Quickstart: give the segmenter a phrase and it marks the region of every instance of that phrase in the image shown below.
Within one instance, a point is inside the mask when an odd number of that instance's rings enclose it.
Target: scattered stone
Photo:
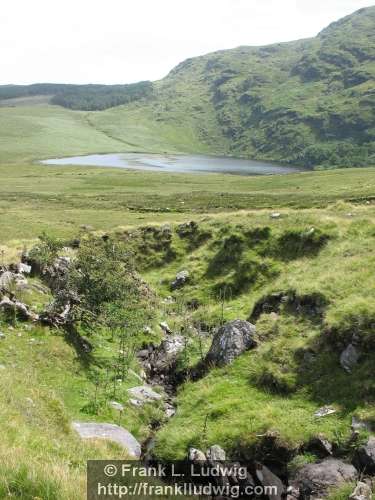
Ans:
[[[151,387],[145,385],[143,386],[134,387],[129,389],[128,388],[128,392],[132,397],[132,398],[137,400],[143,403],[153,402],[154,401],[158,401],[162,399],[162,396],[158,393],[154,391]]]
[[[375,472],[375,437],[373,436],[369,438],[369,439],[366,445],[363,446],[357,450],[354,460],[356,467],[362,472],[374,474]]]
[[[5,339],[6,337],[6,335],[2,332],[0,332],[0,339]]]
[[[277,212],[272,213],[270,214],[270,218],[274,219],[278,219],[281,218],[281,213]]]
[[[356,470],[352,465],[333,458],[328,458],[320,462],[307,464],[297,471],[294,484],[299,488],[303,498],[319,498],[326,495],[329,489],[340,485],[345,482],[350,482],[356,480],[358,475]]]
[[[268,494],[268,498],[271,500],[280,500],[283,498],[286,489],[282,481],[269,469],[261,463],[256,463],[255,466],[256,468],[255,473],[256,477],[260,484],[264,487],[274,487],[276,491],[275,490],[275,494]]]
[[[151,327],[149,326],[145,326],[143,330],[143,334],[144,333],[148,335],[151,335],[153,332]]]
[[[172,330],[170,329],[168,324],[165,322],[160,322],[159,325],[162,330],[167,334],[172,334]]]
[[[110,407],[120,412],[123,412],[125,408],[122,404],[115,401],[110,401],[109,404]]]
[[[125,429],[115,424],[99,423],[92,423],[72,422],[73,429],[79,434],[82,439],[103,439],[112,441],[118,444],[129,453],[129,455],[136,459],[139,459],[141,455],[141,447],[139,443],[132,434]]]
[[[323,417],[336,413],[337,411],[334,407],[330,406],[324,406],[320,408],[314,413],[314,416],[319,418]]]
[[[353,492],[349,497],[350,500],[371,500],[372,498],[372,491],[369,485],[365,483],[360,481],[361,482],[358,482]]]
[[[207,459],[210,461],[225,461],[226,459],[226,454],[224,450],[218,445],[212,445],[207,451]]]
[[[206,364],[212,364],[220,366],[226,365],[231,363],[244,352],[256,346],[255,336],[256,332],[255,326],[244,320],[234,320],[220,327],[214,337],[209,351],[206,357]]]
[[[198,462],[206,462],[206,456],[201,450],[194,448],[189,448],[188,455],[188,460],[195,463]]]
[[[358,362],[360,357],[360,353],[357,348],[356,346],[351,343],[347,346],[347,347],[341,354],[340,359],[340,363],[344,370],[348,372],[349,373],[351,373],[353,368]]]
[[[171,283],[171,290],[175,290],[182,287],[189,281],[190,275],[189,271],[185,270],[183,270],[176,274],[175,280]]]

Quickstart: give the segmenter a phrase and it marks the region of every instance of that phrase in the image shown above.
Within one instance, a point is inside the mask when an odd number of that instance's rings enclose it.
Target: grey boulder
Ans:
[[[171,290],[175,290],[184,286],[188,281],[190,276],[189,271],[185,270],[178,272],[174,280],[171,284]]]
[[[139,443],[131,433],[125,429],[115,424],[97,423],[89,422],[91,423],[73,422],[72,427],[78,433],[82,439],[105,439],[116,443],[126,450],[132,458],[139,459],[141,455],[141,447]]]
[[[145,385],[143,386],[134,387],[127,390],[132,399],[139,402],[139,407],[146,403],[162,400],[162,396],[158,393],[154,391],[151,387]]]
[[[345,482],[356,481],[358,474],[353,465],[341,461],[333,458],[328,458],[320,462],[308,464],[297,471],[293,485],[299,489],[303,497],[318,498],[327,495],[329,489],[340,485]]]
[[[256,346],[257,343],[255,338],[256,332],[255,326],[244,320],[235,320],[230,322],[229,322],[220,327],[214,336],[210,349],[206,357],[206,363],[222,366],[230,364],[239,356],[246,351]]]

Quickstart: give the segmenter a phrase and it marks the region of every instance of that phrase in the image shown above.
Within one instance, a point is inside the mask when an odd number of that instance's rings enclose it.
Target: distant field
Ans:
[[[375,191],[375,169],[350,169],[276,176],[254,177],[209,174],[203,175],[168,174],[149,172],[137,172],[118,169],[104,169],[88,167],[51,167],[35,165],[3,164],[0,168],[0,241],[4,243],[14,239],[34,238],[43,230],[62,235],[74,235],[81,224],[89,224],[98,230],[150,222],[161,223],[188,219],[196,214],[215,213],[249,209],[267,208],[271,210],[286,207],[300,208],[309,207],[322,207],[338,200],[351,200],[364,202],[373,198]]]
[[[47,105],[50,101],[52,96],[46,95],[42,95],[38,96],[34,96],[24,97],[12,98],[0,101],[0,107],[16,107],[20,106],[24,107],[35,106]]]

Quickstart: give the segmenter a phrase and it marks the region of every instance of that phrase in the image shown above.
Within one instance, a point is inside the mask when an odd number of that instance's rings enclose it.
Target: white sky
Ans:
[[[243,45],[260,45],[314,36],[330,23],[360,8],[372,5],[375,1],[357,0],[4,0],[0,9],[0,84],[15,83],[22,84],[40,82],[83,83],[122,83],[163,78],[177,63],[187,58],[213,51]]]

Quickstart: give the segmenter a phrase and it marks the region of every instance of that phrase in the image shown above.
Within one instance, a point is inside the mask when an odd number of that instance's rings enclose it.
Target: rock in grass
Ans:
[[[141,447],[139,443],[131,433],[118,425],[105,423],[95,423],[91,422],[87,423],[79,422],[73,422],[72,425],[73,429],[79,434],[82,439],[102,439],[112,441],[116,443],[126,450],[132,458],[139,459],[141,455]]]
[[[162,397],[159,393],[155,392],[152,388],[144,385],[144,386],[133,387],[133,388],[128,389],[128,393],[132,396],[132,398],[144,403],[161,400],[163,398]]]
[[[256,346],[256,338],[255,340],[256,329],[254,325],[244,320],[234,320],[220,327],[213,339],[212,344],[206,358],[206,364],[213,364],[219,366],[223,366],[231,363],[244,352]]]
[[[185,270],[178,272],[174,280],[171,284],[171,290],[175,290],[182,287],[188,282],[190,275],[189,271]]]
[[[357,450],[354,460],[356,467],[362,472],[374,474],[375,472],[375,437],[370,437],[367,443],[363,446]]]
[[[319,408],[314,414],[314,416],[319,418],[327,416],[333,414],[337,412],[337,410],[331,406],[326,406]]]
[[[206,456],[201,450],[194,448],[189,448],[188,455],[188,460],[194,463],[201,462],[206,462]]]
[[[360,353],[357,348],[356,346],[351,343],[347,346],[347,347],[341,354],[340,359],[340,363],[344,370],[350,373],[355,366],[358,362],[360,357]]]
[[[361,481],[357,483],[356,487],[353,492],[349,497],[350,500],[371,500],[372,498],[372,491],[369,485]]]
[[[320,462],[305,464],[297,473],[293,483],[300,491],[303,498],[318,498],[326,496],[329,489],[340,486],[342,483],[356,481],[358,474],[354,466],[339,460],[332,458],[328,458]]]

